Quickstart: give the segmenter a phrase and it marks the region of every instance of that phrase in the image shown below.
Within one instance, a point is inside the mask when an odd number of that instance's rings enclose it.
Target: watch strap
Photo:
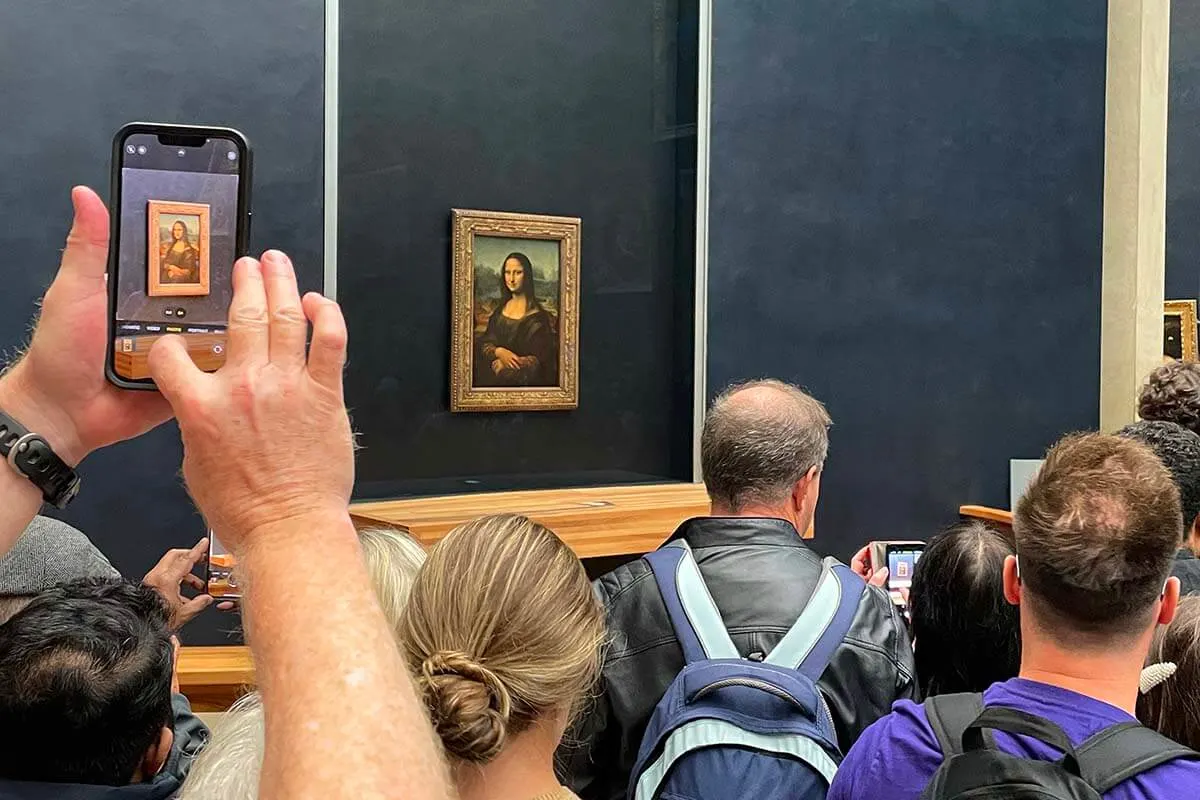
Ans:
[[[42,436],[31,432],[13,418],[0,411],[0,454],[16,472],[29,480],[41,490],[44,501],[60,509],[65,508],[78,492],[80,481],[78,474],[55,453],[50,445]]]

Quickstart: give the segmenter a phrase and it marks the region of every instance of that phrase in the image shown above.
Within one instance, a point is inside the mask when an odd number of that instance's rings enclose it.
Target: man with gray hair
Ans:
[[[741,657],[761,662],[799,617],[822,575],[822,560],[801,538],[812,526],[828,444],[829,415],[821,403],[798,388],[776,380],[758,380],[731,387],[715,399],[705,419],[701,443],[702,470],[711,503],[711,516],[686,520],[668,541],[688,544],[706,586]],[[583,742],[564,754],[567,785],[585,800],[607,800],[624,797],[643,734],[652,712],[685,663],[648,561],[642,558],[599,578],[594,587],[607,609],[612,642],[606,654],[601,695],[569,741]],[[888,713],[894,700],[915,697],[913,654],[904,624],[884,590],[865,586],[849,629],[817,684],[832,715],[842,753],[848,749],[867,726]]]

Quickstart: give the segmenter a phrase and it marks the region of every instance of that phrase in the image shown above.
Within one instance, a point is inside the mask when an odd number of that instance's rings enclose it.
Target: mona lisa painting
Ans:
[[[147,271],[149,296],[208,296],[210,289],[210,208],[208,204],[171,202],[152,200],[148,202],[148,248]]]
[[[454,210],[453,261],[453,327],[451,365],[451,411],[516,411],[572,409],[578,407],[578,300],[580,219],[480,211]]]

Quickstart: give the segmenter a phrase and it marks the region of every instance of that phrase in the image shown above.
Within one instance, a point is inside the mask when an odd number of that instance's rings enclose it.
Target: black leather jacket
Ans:
[[[611,643],[605,659],[599,696],[564,741],[559,760],[565,783],[585,800],[623,799],[645,727],[657,703],[685,664],[648,564],[641,558],[596,580],[595,589],[608,611]],[[691,546],[703,577],[742,656],[756,658],[769,653],[796,620],[815,587],[822,559],[805,545],[793,526],[780,519],[748,518],[696,518],[683,523],[670,540],[682,538]],[[894,700],[916,697],[913,656],[905,624],[884,591],[869,586],[862,598],[850,630],[819,682],[834,719],[843,753],[872,722],[889,712]]]

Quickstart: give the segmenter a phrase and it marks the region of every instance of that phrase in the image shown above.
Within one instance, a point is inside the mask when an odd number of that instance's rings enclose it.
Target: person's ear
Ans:
[[[1003,586],[1005,599],[1010,605],[1019,606],[1021,602],[1021,587],[1017,557],[1011,555],[1006,557],[1003,567]]]
[[[813,465],[793,487],[791,498],[792,505],[796,516],[795,522],[800,534],[804,535],[814,515],[820,489],[820,469]]]
[[[819,494],[820,480],[820,472],[817,466],[813,466],[805,474],[793,487],[792,500],[796,509],[802,511],[811,511],[815,504]]]
[[[1157,620],[1157,624],[1168,625],[1174,618],[1177,610],[1181,589],[1181,585],[1178,577],[1172,576],[1167,578],[1163,588]]]
[[[172,727],[164,726],[160,731],[160,735],[156,741],[152,743],[145,753],[133,782],[150,782],[161,771],[169,756],[174,740],[174,733]]]

